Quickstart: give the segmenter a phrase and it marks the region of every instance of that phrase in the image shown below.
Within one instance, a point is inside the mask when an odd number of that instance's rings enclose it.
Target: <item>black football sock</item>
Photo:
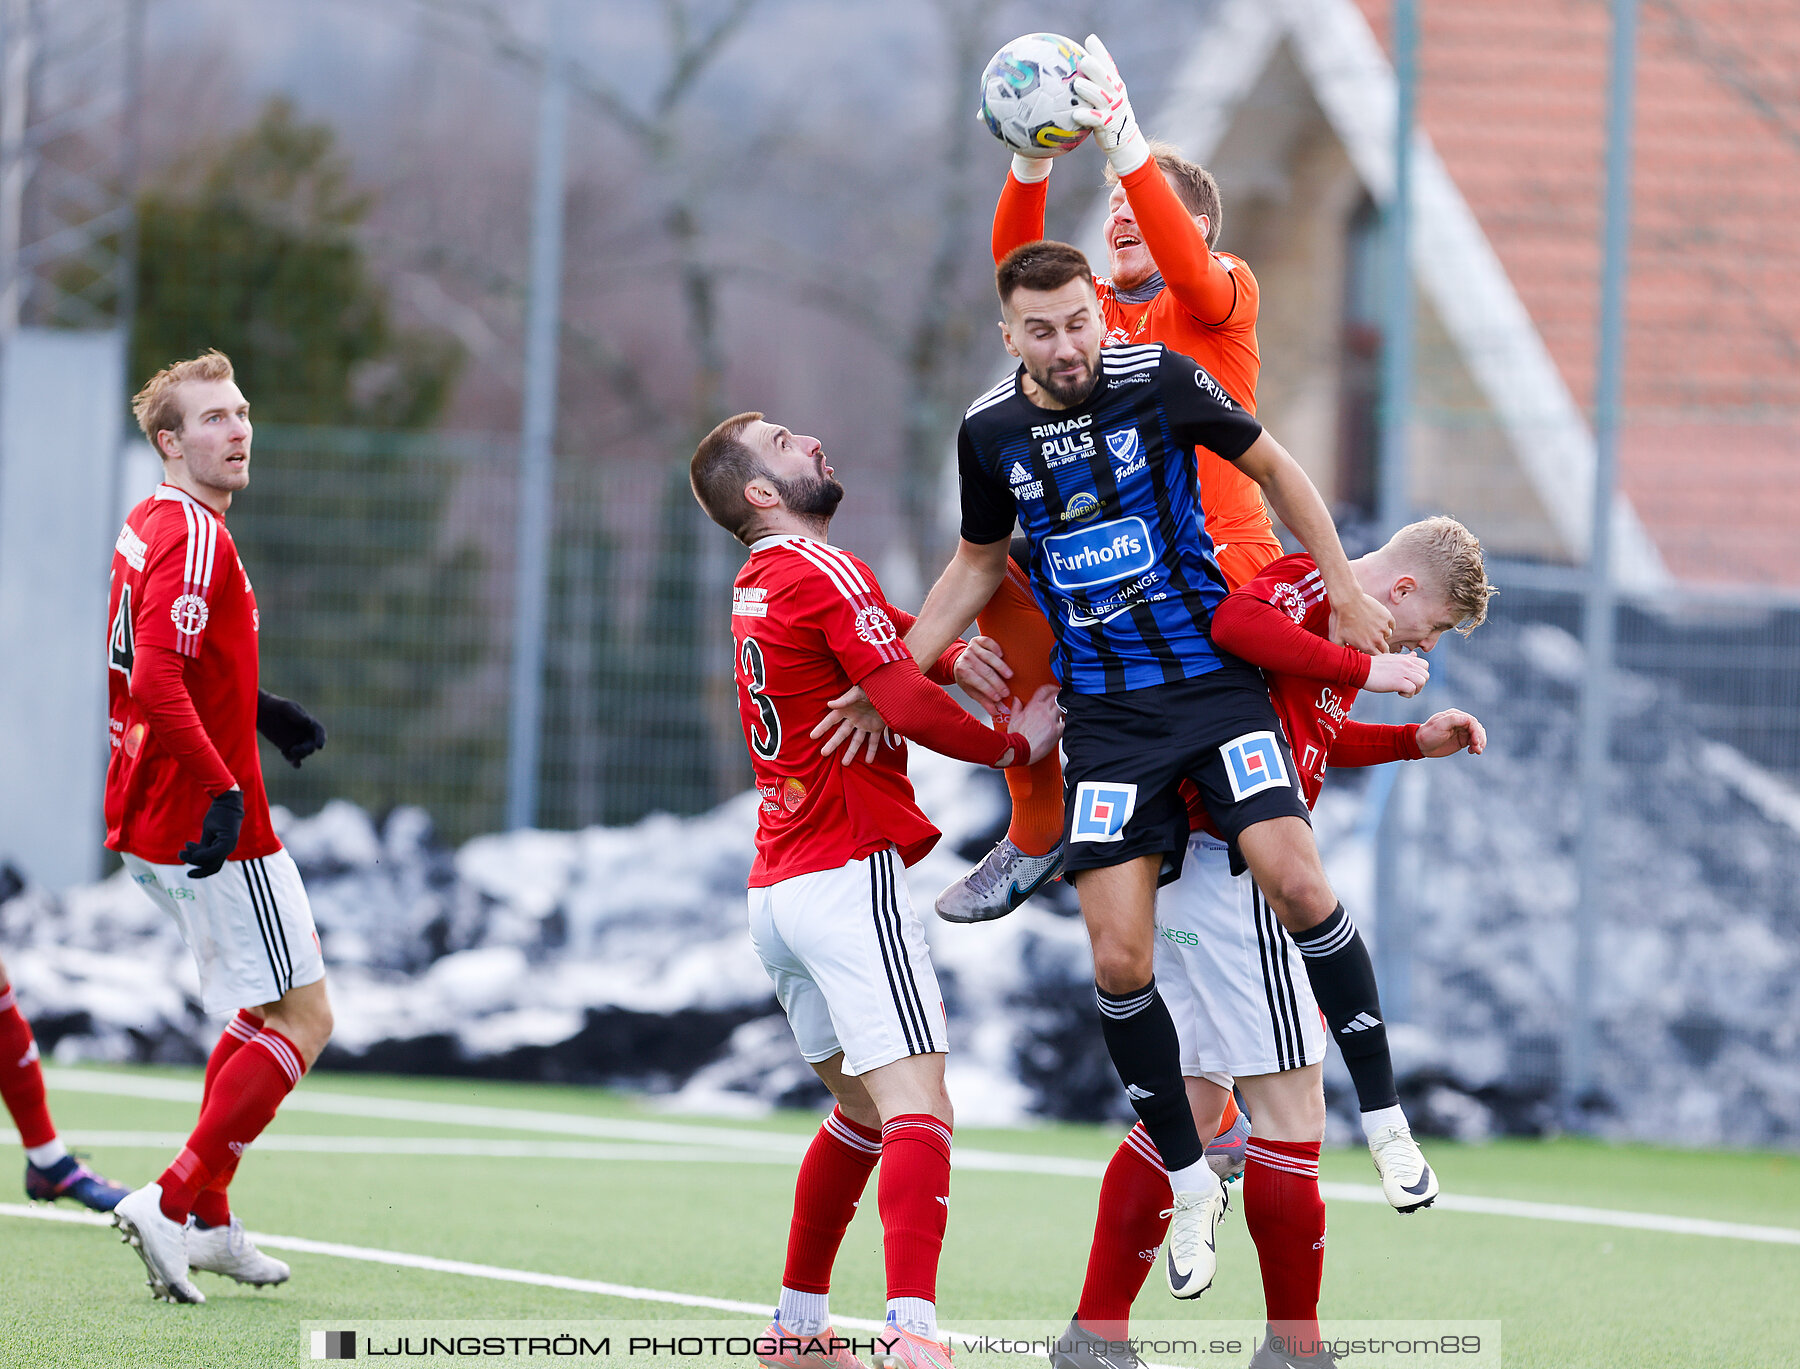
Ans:
[[[1152,979],[1145,987],[1117,996],[1095,986],[1106,1046],[1133,1106],[1170,1174],[1202,1161],[1204,1146],[1194,1123],[1181,1072],[1179,1040],[1173,1020]]]
[[[1398,1097],[1373,966],[1365,944],[1341,903],[1324,921],[1293,938],[1302,955],[1313,994],[1339,1046],[1356,1090],[1360,1111],[1367,1112],[1397,1105]]]

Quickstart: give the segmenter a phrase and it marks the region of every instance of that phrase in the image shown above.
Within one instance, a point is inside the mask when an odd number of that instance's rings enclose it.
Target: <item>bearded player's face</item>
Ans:
[[[1020,358],[1030,379],[1055,404],[1066,408],[1081,403],[1091,392],[1097,377],[1104,331],[1091,281],[1085,274],[1052,291],[1019,288],[1004,305],[1002,328],[1008,351]]]
[[[834,478],[832,467],[825,461],[821,444],[816,438],[792,433],[784,427],[760,419],[743,435],[748,445],[757,452],[767,474],[788,510],[803,517],[830,519],[844,496],[844,486]]]
[[[178,433],[160,435],[166,460],[172,446],[195,485],[228,494],[247,487],[252,435],[248,403],[233,380],[183,382],[180,391],[183,413],[182,427]]]

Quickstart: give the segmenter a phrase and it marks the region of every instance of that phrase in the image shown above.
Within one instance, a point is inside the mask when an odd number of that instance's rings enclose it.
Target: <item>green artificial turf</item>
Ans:
[[[265,1148],[249,1156],[233,1188],[234,1207],[256,1231],[772,1306],[779,1279],[793,1182],[791,1163],[751,1163],[725,1149],[702,1162],[293,1153]],[[1800,1338],[1800,1247],[1437,1210],[1401,1217],[1379,1205],[1332,1202],[1323,1311],[1328,1320],[1500,1322],[1506,1366],[1768,1365],[1784,1362]],[[138,1262],[109,1229],[0,1216],[0,1365],[288,1365],[308,1363],[304,1327],[391,1319],[723,1321],[746,1330],[757,1317],[301,1253],[276,1252],[295,1267],[288,1286],[258,1292],[200,1274],[205,1307],[171,1307],[149,1300]],[[1800,1162],[1787,1155],[1688,1152],[1565,1141],[1429,1147],[1447,1192],[1800,1228]],[[996,1323],[1052,1334],[1069,1319],[1081,1279],[1099,1184],[1092,1178],[966,1170],[957,1172],[940,1282],[941,1317],[954,1328]],[[667,1116],[636,1098],[587,1089],[319,1074],[302,1090],[807,1135],[818,1119],[794,1113],[757,1121]],[[1140,1328],[1255,1326],[1263,1315],[1255,1254],[1236,1211],[1221,1232],[1219,1280],[1199,1302],[1174,1302],[1154,1277],[1136,1306]],[[186,1132],[193,1104],[69,1091],[53,1083],[51,1102],[63,1131]],[[288,1111],[271,1134],[576,1141],[548,1132]],[[872,1187],[840,1255],[831,1303],[839,1315],[879,1318],[884,1301],[880,1232]],[[1105,1161],[1119,1131],[1056,1125],[1025,1131],[959,1131],[958,1147]],[[148,1182],[168,1160],[167,1150],[133,1146],[93,1150],[94,1165],[123,1182]],[[1326,1181],[1372,1183],[1365,1152],[1327,1152]],[[1043,1363],[959,1354],[961,1366]],[[140,1070],[136,1077],[193,1080],[192,1072]]]

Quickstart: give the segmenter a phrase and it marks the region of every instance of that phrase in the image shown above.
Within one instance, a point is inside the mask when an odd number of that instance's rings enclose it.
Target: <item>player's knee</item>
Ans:
[[[1150,981],[1153,971],[1153,950],[1140,948],[1119,942],[1103,942],[1094,947],[1094,972],[1096,985],[1107,994],[1122,995],[1140,989]]]
[[[1337,898],[1323,872],[1299,866],[1277,870],[1272,876],[1259,879],[1258,884],[1277,918],[1290,933],[1304,931],[1325,920],[1336,907]]]

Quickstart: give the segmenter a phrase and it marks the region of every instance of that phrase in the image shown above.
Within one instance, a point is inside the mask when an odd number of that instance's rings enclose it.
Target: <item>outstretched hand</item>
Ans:
[[[1084,44],[1085,52],[1075,65],[1079,74],[1071,89],[1084,106],[1071,112],[1071,122],[1090,129],[1118,175],[1124,176],[1149,161],[1149,145],[1133,112],[1126,88],[1113,59],[1098,35],[1090,34]]]
[[[887,729],[884,721],[860,685],[853,685],[846,692],[828,702],[829,712],[808,734],[815,739],[830,733],[821,749],[821,755],[830,756],[843,746],[842,764],[848,766],[862,753],[865,760],[874,761]]]
[[[985,709],[991,718],[998,718],[1007,707],[1010,692],[1006,682],[1012,678],[1013,670],[1005,664],[1003,650],[995,639],[979,635],[970,639],[968,646],[958,657],[953,670],[954,681]]]
[[[1064,731],[1063,714],[1057,702],[1060,687],[1047,683],[1038,689],[1028,704],[1023,704],[1015,697],[1010,702],[1011,721],[1008,730],[1024,735],[1030,743],[1029,763],[1034,764],[1044,758],[1058,743]],[[1013,756],[1011,764],[1019,764],[1019,759]]]
[[[1481,755],[1485,749],[1487,739],[1484,727],[1474,716],[1461,710],[1449,709],[1438,712],[1419,725],[1416,736],[1422,755],[1431,758],[1440,758],[1465,750],[1474,755]]]
[[[1378,657],[1389,651],[1388,642],[1394,627],[1394,619],[1388,608],[1380,601],[1365,593],[1341,603],[1333,602],[1329,630],[1332,641]]]
[[[1368,677],[1363,686],[1364,691],[1379,693],[1395,693],[1405,698],[1415,697],[1423,688],[1429,679],[1429,665],[1423,656],[1408,651],[1376,655],[1372,658]]]

